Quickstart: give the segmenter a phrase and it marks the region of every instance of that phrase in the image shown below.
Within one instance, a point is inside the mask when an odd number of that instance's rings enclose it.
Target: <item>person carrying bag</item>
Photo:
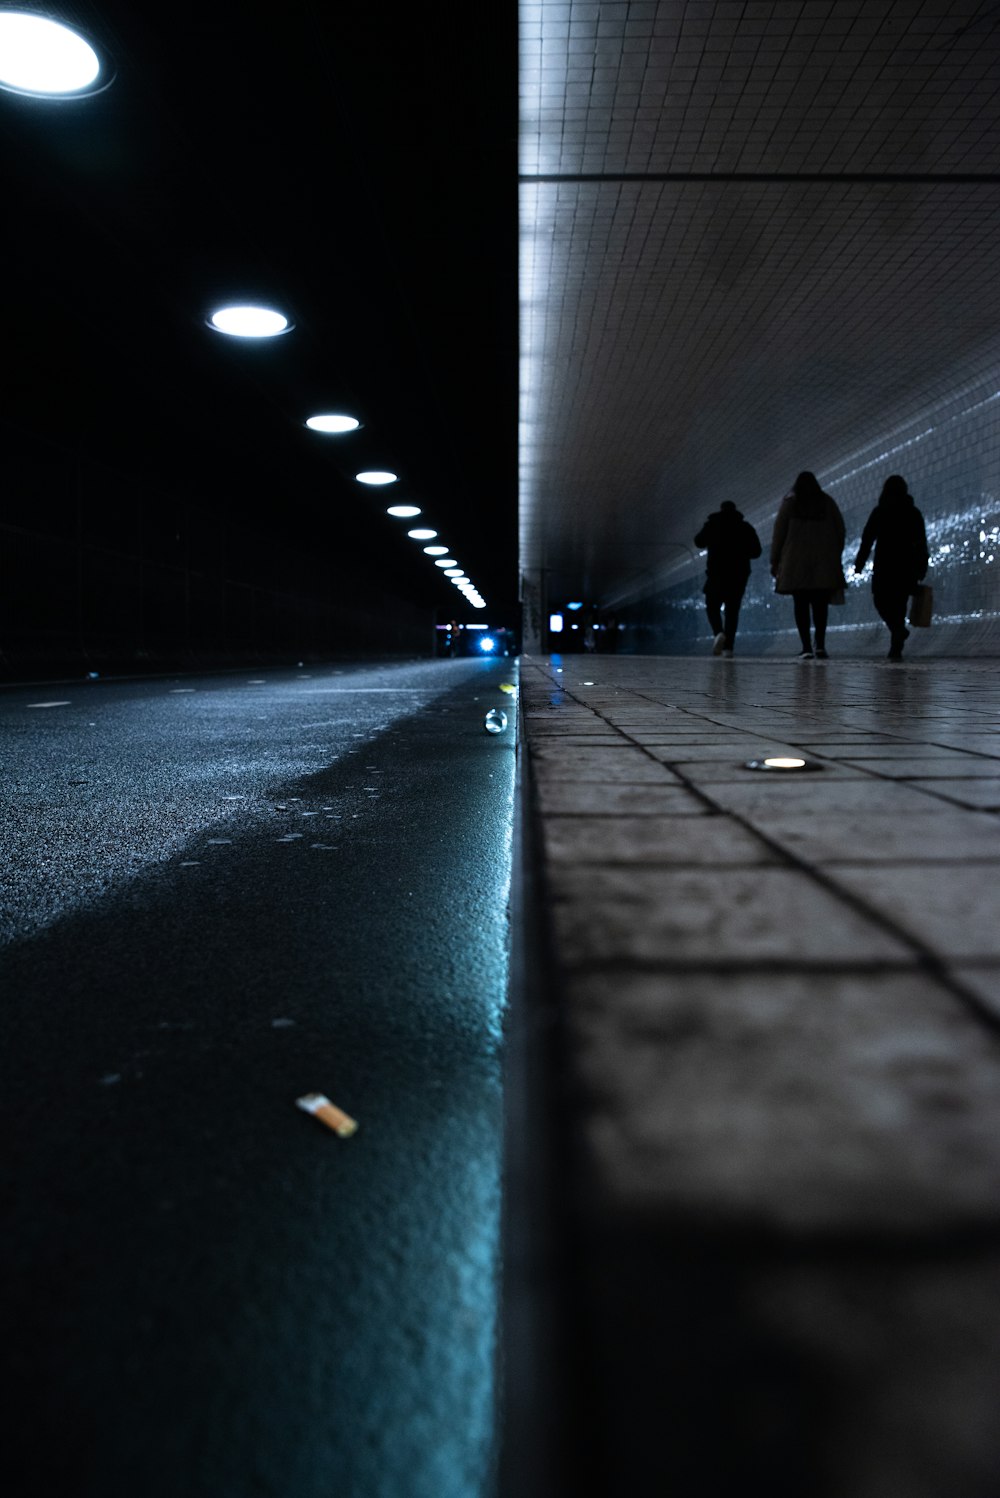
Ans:
[[[872,593],[875,608],[890,632],[889,661],[900,661],[909,631],[906,627],[907,604],[912,595],[914,604],[910,611],[910,622],[924,627],[930,623],[931,589],[925,585],[922,597],[917,592],[930,564],[924,519],[909,493],[905,479],[896,474],[886,479],[877,503],[865,525],[854,567],[858,573],[862,570],[874,545]]]

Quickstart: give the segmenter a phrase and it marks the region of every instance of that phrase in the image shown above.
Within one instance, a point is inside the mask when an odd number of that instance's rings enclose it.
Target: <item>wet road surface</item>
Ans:
[[[3,1107],[14,1148],[4,1257],[12,1301],[5,1338],[14,1376],[17,1443],[28,1466],[17,1493],[134,1494],[382,1498],[478,1498],[490,1489],[500,1174],[500,1060],[514,747],[512,699],[497,690],[515,664],[477,660],[10,690],[1,696],[4,922],[0,972],[6,1026]],[[361,1124],[355,1137],[341,1140],[294,1106],[306,1091],[322,1091]],[[490,707],[506,708],[511,729],[492,737],[481,726]]]

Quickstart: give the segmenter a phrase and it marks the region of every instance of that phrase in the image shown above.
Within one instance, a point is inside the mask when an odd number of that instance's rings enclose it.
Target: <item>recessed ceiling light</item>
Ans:
[[[421,512],[420,507],[409,505],[394,505],[387,508],[386,513],[395,518],[401,518],[408,519],[417,517]]]
[[[357,481],[370,486],[382,486],[396,482],[398,477],[394,472],[380,470],[365,470],[355,475]]]
[[[407,533],[410,538],[420,540],[431,540],[437,536],[437,532],[429,528],[416,528],[408,531]]]
[[[456,567],[457,568],[446,569],[444,575],[452,579],[462,576],[461,569]]]
[[[444,557],[436,560],[435,565],[443,568],[456,566],[457,562],[452,558]]]
[[[329,413],[313,415],[306,420],[306,426],[312,430],[326,434],[342,434],[357,430],[361,424],[357,418],[344,414]]]
[[[231,305],[216,310],[209,319],[211,326],[225,335],[243,338],[269,338],[287,332],[291,325],[287,317],[275,309],[253,305]]]
[[[447,548],[442,545],[434,544],[436,545],[425,546],[423,550],[425,554],[436,557],[439,556],[445,556],[447,552]]]
[[[101,60],[93,46],[75,31],[60,22],[32,12],[0,11],[0,86],[15,92],[50,98],[67,98],[95,92],[101,73]]]

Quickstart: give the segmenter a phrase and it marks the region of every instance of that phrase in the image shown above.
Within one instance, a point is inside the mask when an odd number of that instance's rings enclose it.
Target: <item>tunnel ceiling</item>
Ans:
[[[106,477],[89,519],[105,533],[136,504],[161,513],[165,537],[172,529],[171,498],[197,501],[234,520],[263,515],[265,528],[428,604],[454,608],[456,593],[384,513],[388,491],[362,492],[352,476],[363,466],[392,467],[402,476],[392,498],[415,500],[494,607],[516,608],[516,8],[484,7],[469,25],[467,7],[334,6],[295,0],[267,9],[223,0],[152,7],[125,0],[74,0],[50,10],[106,48],[115,73],[111,85],[91,98],[56,103],[0,92],[0,139],[5,171],[3,430],[7,435],[7,514],[12,523],[38,525],[46,506],[45,465],[83,463]],[[296,328],[280,339],[249,346],[208,331],[203,320],[216,302],[260,297],[290,311]],[[315,437],[301,423],[314,411],[346,409],[362,417],[364,430],[340,441]],[[27,453],[13,479],[11,449]]]
[[[773,0],[669,0],[641,3],[542,0],[521,5],[520,199],[521,329],[520,522],[522,570],[546,569],[552,603],[575,594],[612,606],[696,571],[690,543],[708,510],[731,498],[757,523],[767,524],[795,474],[893,447],[894,433],[913,433],[934,404],[997,366],[1000,328],[1000,5],[972,0]]]

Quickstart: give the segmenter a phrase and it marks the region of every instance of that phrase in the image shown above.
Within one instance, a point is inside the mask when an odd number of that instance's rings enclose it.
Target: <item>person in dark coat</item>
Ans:
[[[703,588],[709,624],[714,636],[713,654],[732,657],[742,599],[751,570],[751,560],[761,556],[761,543],[755,530],[744,518],[733,502],[723,501],[718,511],[711,514],[694,539],[696,546],[707,550],[706,580]]]
[[[791,491],[781,502],[772,535],[770,561],[777,594],[792,594],[795,622],[802,645],[800,659],[827,659],[825,641],[830,598],[845,586],[841,558],[845,537],[845,526],[841,512],[832,497],[824,492],[812,472],[804,471],[797,476]],[[815,651],[810,628],[815,628]]]
[[[905,479],[898,475],[891,475],[886,479],[877,503],[866,522],[854,566],[856,573],[862,570],[874,545],[874,557],[872,591],[875,609],[890,631],[889,660],[902,660],[903,645],[909,634],[905,623],[908,599],[925,576],[929,565],[929,553],[923,516],[908,491]]]

